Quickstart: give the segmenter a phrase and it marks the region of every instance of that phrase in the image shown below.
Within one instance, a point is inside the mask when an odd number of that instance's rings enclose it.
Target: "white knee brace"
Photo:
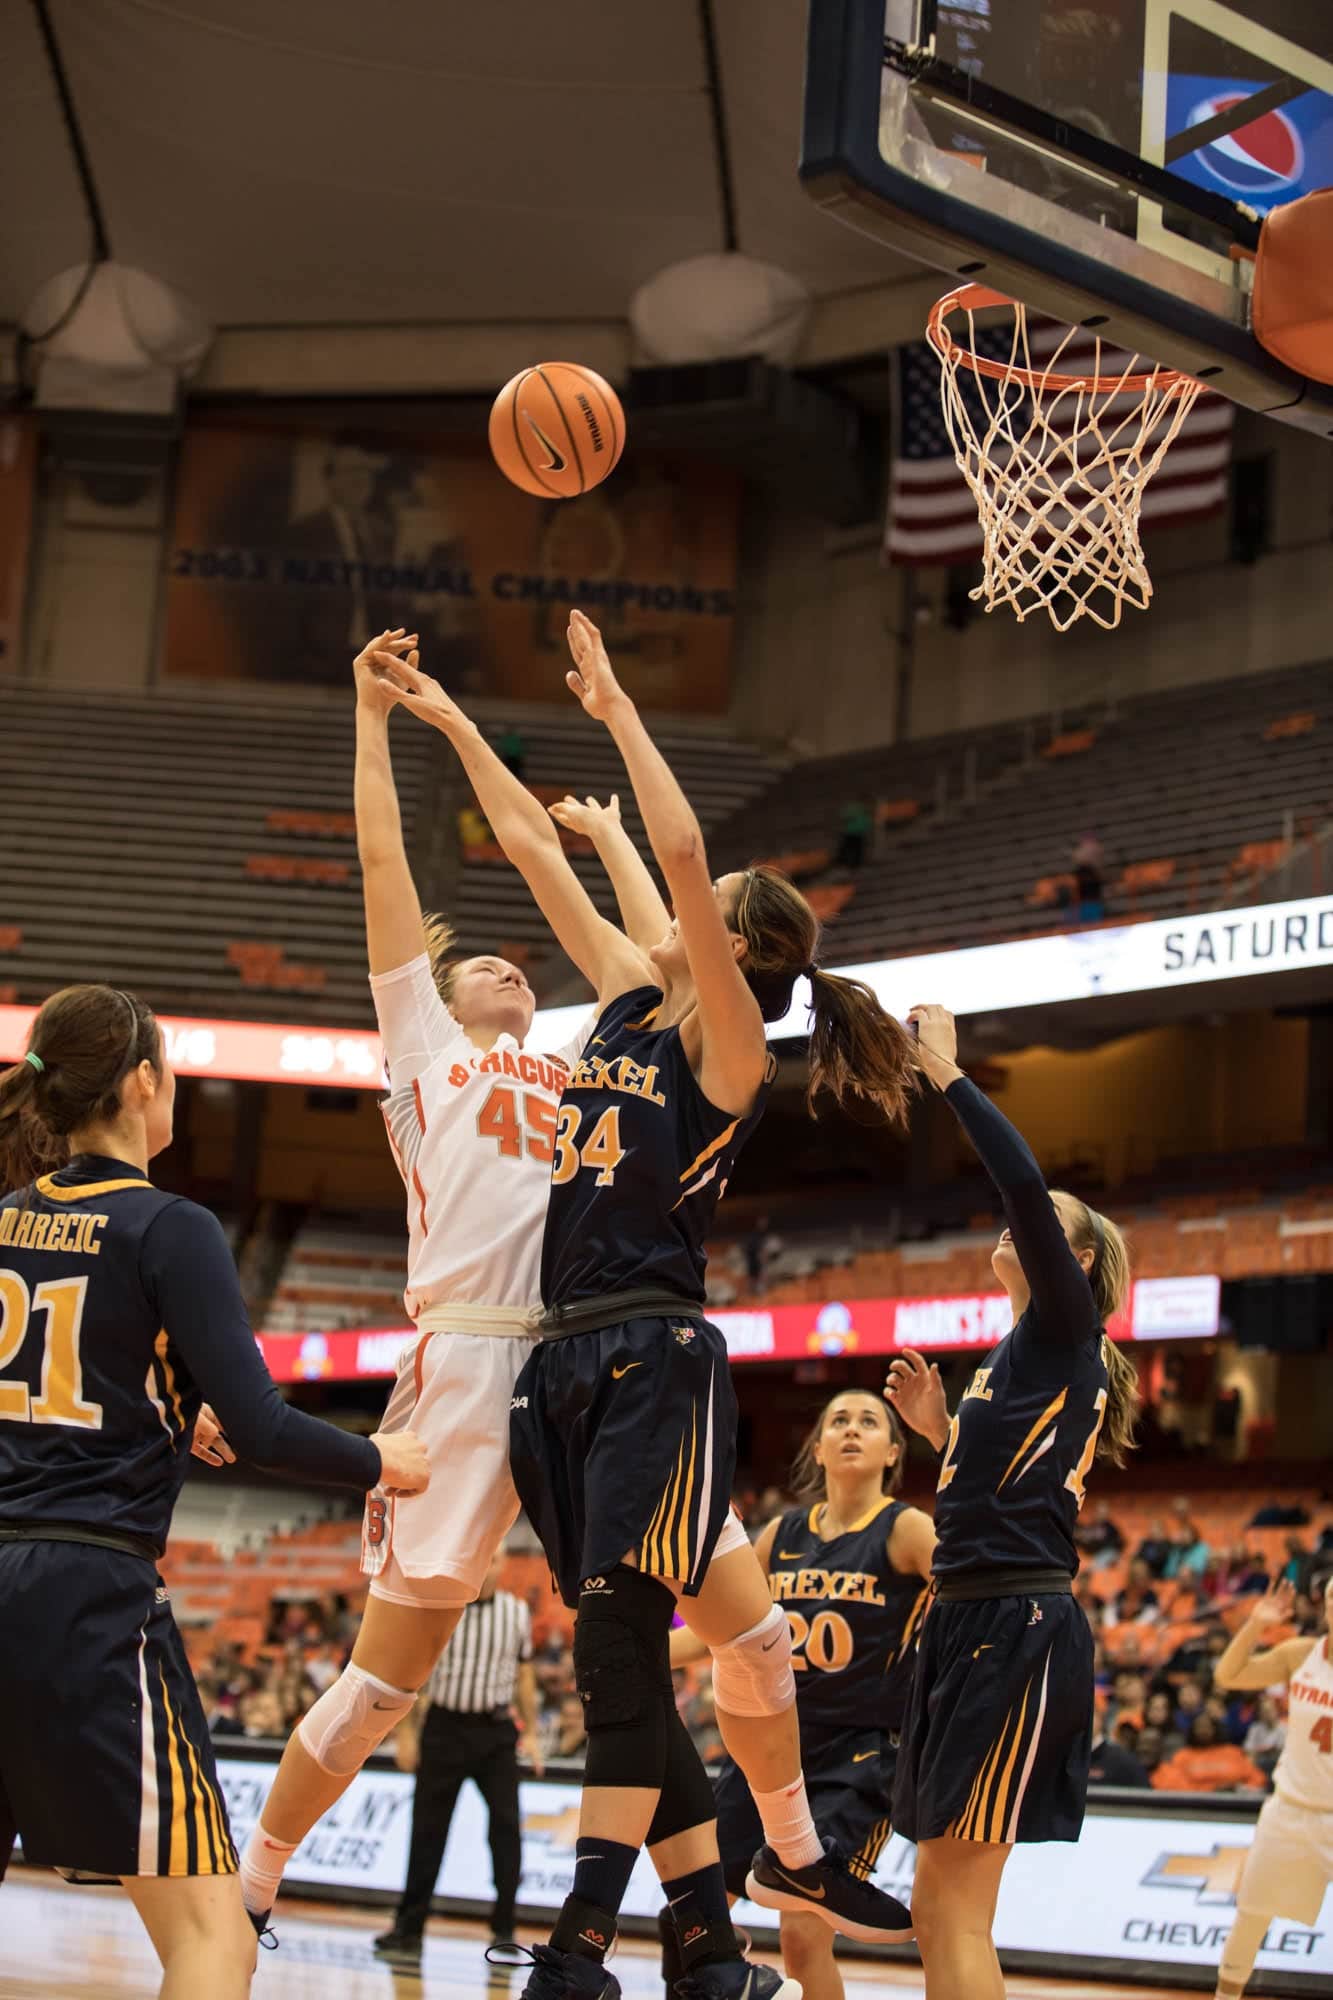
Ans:
[[[350,1663],[301,1720],[297,1732],[304,1747],[320,1767],[333,1776],[350,1776],[360,1769],[369,1755],[411,1710],[417,1695],[396,1688]]]
[[[788,1618],[780,1606],[774,1604],[763,1621],[725,1646],[713,1650],[713,1686],[717,1707],[725,1713],[744,1718],[782,1714],[794,1704],[796,1692]]]

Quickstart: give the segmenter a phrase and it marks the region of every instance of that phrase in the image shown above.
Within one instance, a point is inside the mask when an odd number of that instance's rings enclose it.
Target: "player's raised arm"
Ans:
[[[374,661],[381,653],[416,664],[416,637],[400,630],[385,632],[370,640],[353,663],[356,697],[356,738],[354,794],[357,847],[362,873],[369,965],[372,976],[394,970],[423,955],[427,949],[421,907],[403,841],[400,807],[391,762],[388,727],[394,703],[393,693],[375,671]]]
[[[436,681],[387,649],[380,649],[375,658],[384,683],[393,690],[393,699],[441,731],[453,746],[473,786],[479,804],[505,854],[522,875],[562,948],[594,987],[602,1004],[621,993],[654,981],[650,963],[622,933],[599,914],[566,857],[558,833],[541,804],[505,766],[478,729]]]
[[[1213,1682],[1217,1688],[1256,1692],[1289,1680],[1318,1641],[1295,1637],[1273,1646],[1271,1636],[1291,1620],[1296,1590],[1289,1580],[1279,1579],[1257,1602],[1213,1667]]]
[[[366,1492],[379,1483],[404,1494],[424,1491],[430,1478],[425,1452],[412,1433],[379,1434],[373,1439],[352,1435],[284,1403],[256,1347],[231,1254],[215,1216],[192,1202],[178,1201],[165,1208],[146,1231],[140,1255],[140,1275],[168,1333],[236,1455],[267,1471]]]
[[[605,807],[591,796],[581,802],[571,795],[549,807],[549,814],[557,823],[589,839],[614,889],[625,933],[645,953],[663,940],[671,924],[670,914],[653,877],[622,823],[618,796],[613,794]]]
[[[1017,1257],[1044,1331],[1077,1340],[1097,1331],[1102,1322],[1088,1281],[1096,1250],[1075,1253],[1039,1166],[1024,1137],[956,1064],[957,1037],[953,1015],[940,1006],[918,1006],[907,1017],[917,1027],[921,1067],[942,1092],[999,1193]]]
[[[574,665],[566,679],[588,713],[606,725],[624,758],[648,837],[670,892],[695,987],[705,1049],[699,1080],[707,1096],[723,1110],[747,1113],[765,1073],[767,1050],[762,1014],[741,968],[736,946],[713,885],[699,822],[672,772],[648,733],[634,704],[616,680],[598,629],[576,609],[570,615],[568,638]]]

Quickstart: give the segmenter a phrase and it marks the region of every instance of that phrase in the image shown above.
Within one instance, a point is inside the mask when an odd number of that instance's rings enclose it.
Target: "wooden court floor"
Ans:
[[[255,2000],[518,2000],[526,1974],[522,1968],[491,1969],[483,1958],[485,1935],[479,1926],[434,1920],[428,1933],[421,1977],[396,1973],[374,1961],[369,1941],[388,1924],[387,1913],[282,1899],[279,1950],[261,1953],[253,1990]],[[0,1891],[0,2000],[144,2000],[158,1992],[158,1964],[131,1907],[118,1891],[72,1888],[47,1873],[13,1868]],[[1010,1977],[1009,2000],[1074,2000],[1161,2000],[1164,1989]],[[870,2000],[871,1993],[891,1995],[894,2000],[922,2000],[921,1975],[916,1969],[844,1961],[848,2000]],[[663,2000],[655,1953],[638,1940],[627,1940],[613,1960],[626,2000]]]

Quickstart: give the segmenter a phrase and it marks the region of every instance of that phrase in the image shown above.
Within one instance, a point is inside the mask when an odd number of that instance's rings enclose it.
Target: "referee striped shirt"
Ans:
[[[427,1684],[428,1699],[435,1706],[459,1713],[485,1713],[508,1708],[513,1701],[518,1665],[533,1658],[530,1613],[527,1604],[508,1592],[497,1590],[491,1597],[471,1603],[465,1609]]]

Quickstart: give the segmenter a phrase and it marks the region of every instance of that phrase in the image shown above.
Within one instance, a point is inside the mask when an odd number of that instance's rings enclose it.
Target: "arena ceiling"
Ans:
[[[304,333],[323,345],[346,331],[622,323],[635,287],[673,261],[730,247],[779,265],[802,280],[818,303],[805,359],[867,352],[895,336],[866,305],[904,290],[927,298],[938,282],[820,213],[802,192],[796,176],[805,19],[801,0],[389,0],[370,8],[361,0],[10,0],[0,13],[0,318],[15,323],[44,280],[89,258],[94,233],[43,32],[45,17],[68,76],[70,106],[112,256],[173,284],[209,316],[230,356],[280,353],[277,339]]]

